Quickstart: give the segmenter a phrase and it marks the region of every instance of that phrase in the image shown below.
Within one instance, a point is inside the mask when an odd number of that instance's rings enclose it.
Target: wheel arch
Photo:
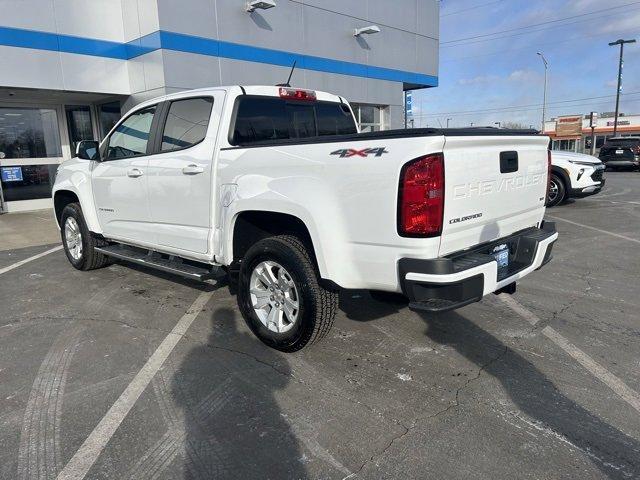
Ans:
[[[66,206],[72,203],[80,203],[79,197],[75,192],[68,190],[59,190],[54,193],[53,199],[55,219],[60,229],[61,223],[62,212]]]
[[[560,177],[564,184],[565,188],[567,192],[568,193],[571,187],[571,181],[566,171],[561,167],[556,166],[552,166],[552,174],[555,174]]]
[[[232,232],[229,258],[233,264],[240,261],[251,246],[262,239],[277,235],[290,234],[299,237],[308,248],[312,259],[321,276],[323,276],[323,267],[322,256],[318,249],[318,241],[314,239],[311,228],[299,217],[290,213],[277,211],[255,210],[244,210],[236,214],[232,222],[230,231]]]

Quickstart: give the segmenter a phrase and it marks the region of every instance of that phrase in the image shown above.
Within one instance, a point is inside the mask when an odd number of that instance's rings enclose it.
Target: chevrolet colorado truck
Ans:
[[[530,131],[486,128],[464,129],[420,129],[359,133],[350,105],[341,96],[296,88],[260,86],[233,86],[188,91],[145,101],[126,114],[101,143],[86,140],[77,145],[76,157],[60,165],[53,190],[55,213],[68,261],[77,269],[89,270],[105,266],[115,258],[205,281],[225,269],[236,292],[239,309],[250,328],[264,343],[282,351],[295,351],[324,337],[330,329],[338,307],[338,292],[342,289],[361,289],[405,296],[413,309],[439,312],[461,307],[497,291],[514,292],[515,282],[548,262],[557,234],[553,223],[543,222],[550,166],[547,138]]]

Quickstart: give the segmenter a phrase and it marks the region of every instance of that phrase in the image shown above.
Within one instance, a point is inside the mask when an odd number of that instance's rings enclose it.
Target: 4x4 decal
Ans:
[[[340,149],[335,151],[330,154],[333,155],[337,155],[341,158],[354,157],[354,156],[363,157],[367,157],[372,154],[376,157],[381,157],[384,153],[389,153],[386,149],[386,147],[378,147],[376,148],[367,148],[359,150],[353,149]]]

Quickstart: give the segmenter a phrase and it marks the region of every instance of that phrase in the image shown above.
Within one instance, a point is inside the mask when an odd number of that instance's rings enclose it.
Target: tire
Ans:
[[[88,229],[85,222],[80,205],[77,203],[71,203],[64,208],[62,212],[60,224],[62,241],[65,253],[69,261],[76,269],[86,271],[105,267],[111,263],[110,258],[96,251],[94,247],[105,246],[108,242],[96,238]],[[82,245],[79,250],[69,243],[67,236],[68,222],[70,227],[75,225],[79,231],[79,243],[77,240],[76,245]]]
[[[242,261],[239,275],[237,300],[239,308],[248,326],[261,341],[272,348],[285,352],[294,352],[319,341],[330,331],[338,308],[338,293],[322,287],[319,282],[319,275],[310,251],[299,238],[289,235],[281,235],[263,239],[252,246],[245,255]],[[273,285],[275,296],[271,294],[269,285]],[[279,309],[275,308],[280,298],[281,302]],[[297,302],[297,309],[290,306]],[[283,311],[278,318],[278,310]],[[274,308],[274,317],[270,316]]]
[[[566,187],[563,180],[556,173],[552,173],[549,190],[548,198],[547,207],[553,207],[561,203],[566,200]],[[555,195],[551,194],[555,191]]]

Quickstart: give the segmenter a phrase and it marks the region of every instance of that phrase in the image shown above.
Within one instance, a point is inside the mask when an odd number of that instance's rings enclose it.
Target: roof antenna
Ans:
[[[275,86],[282,87],[291,87],[290,82],[293,74],[296,67],[297,60],[294,60],[287,82],[283,84],[278,84]]]

